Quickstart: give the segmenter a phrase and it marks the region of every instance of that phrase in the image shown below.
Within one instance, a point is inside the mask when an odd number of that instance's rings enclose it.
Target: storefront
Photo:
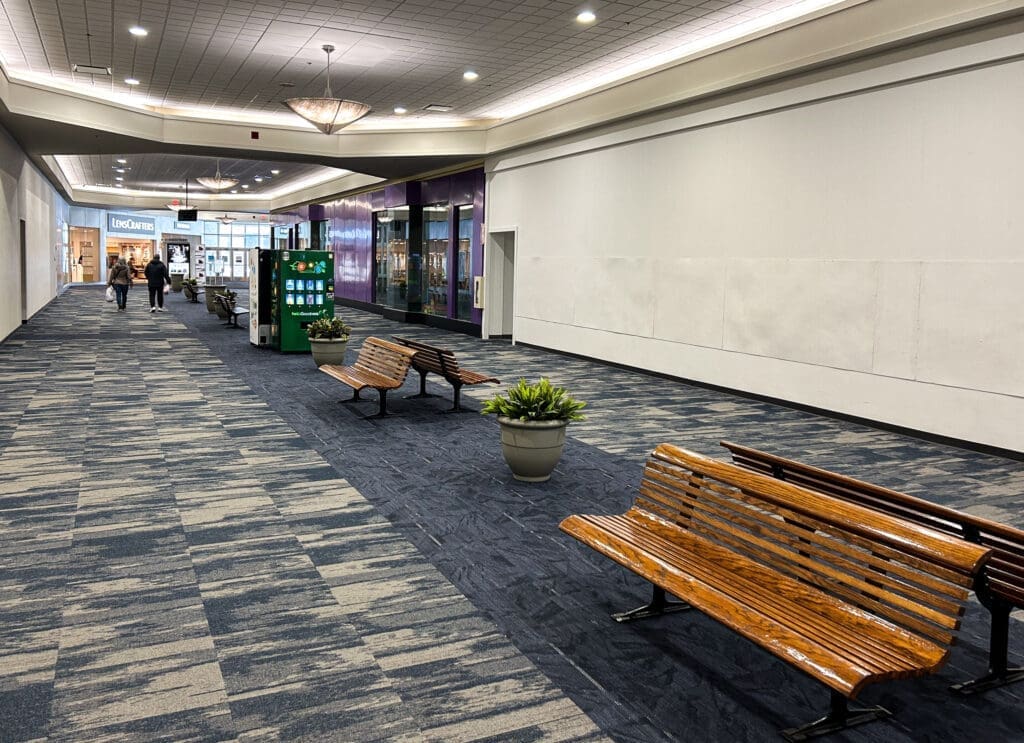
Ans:
[[[372,310],[394,319],[423,323],[479,335],[481,311],[474,303],[474,288],[483,273],[483,240],[484,174],[481,168],[441,178],[395,184],[374,192],[352,196],[324,205],[324,217],[328,227],[327,240],[335,253],[338,303]],[[317,221],[309,222],[315,231]]]

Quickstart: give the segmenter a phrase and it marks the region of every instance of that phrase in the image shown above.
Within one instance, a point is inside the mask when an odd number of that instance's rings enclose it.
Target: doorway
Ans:
[[[20,236],[19,246],[20,248],[20,288],[21,302],[22,324],[27,323],[29,318],[28,307],[27,250],[27,228],[25,220],[19,220]]]
[[[485,302],[483,330],[486,338],[513,338],[515,258],[516,233],[514,229],[489,232],[484,264],[487,272],[487,279],[485,285]]]
[[[102,281],[106,278],[106,265],[101,265],[99,252],[100,238],[100,232],[99,228],[75,227],[69,227],[69,256],[71,268],[71,281],[75,283],[88,283]]]

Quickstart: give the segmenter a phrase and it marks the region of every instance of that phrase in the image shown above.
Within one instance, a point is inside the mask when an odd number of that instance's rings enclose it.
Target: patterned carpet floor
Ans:
[[[95,286],[62,294],[0,347],[0,741],[294,741],[754,741],[778,739],[776,730],[817,717],[828,700],[823,688],[705,617],[691,613],[620,626],[606,615],[647,600],[645,583],[557,531],[558,521],[572,512],[620,513],[631,501],[644,458],[657,442],[669,441],[724,459],[721,437],[760,447],[1024,527],[1024,464],[533,349],[392,322],[347,308],[339,312],[355,327],[350,361],[362,337],[401,334],[452,347],[466,367],[512,380],[544,374],[589,402],[587,420],[573,425],[562,462],[549,483],[514,482],[501,458],[496,421],[476,414],[446,415],[451,388],[430,382],[437,399],[405,400],[418,386],[415,374],[390,402],[394,417],[368,422],[375,394],[362,406],[340,405],[350,391],[315,368],[308,355],[283,355],[249,346],[248,335],[174,294],[164,314],[147,313],[141,291],[130,294],[128,313],[116,313]],[[848,741],[914,741],[947,739],[1024,740],[1024,683],[969,700],[950,697],[945,686],[985,671],[988,615],[973,599],[950,663],[936,677],[869,687],[862,700],[892,708],[894,719],[835,736]],[[1024,663],[1024,623],[1018,613],[1010,628],[1013,661]],[[464,389],[464,405],[475,409],[494,387]]]

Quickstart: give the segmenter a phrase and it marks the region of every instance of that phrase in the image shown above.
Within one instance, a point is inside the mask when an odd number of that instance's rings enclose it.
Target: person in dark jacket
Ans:
[[[120,257],[110,271],[108,278],[108,286],[113,286],[116,294],[117,306],[118,311],[126,311],[126,304],[128,289],[133,283],[130,270],[123,257]]]
[[[165,311],[163,306],[164,298],[164,285],[170,283],[169,273],[166,265],[162,261],[158,252],[147,265],[144,272],[147,280],[151,308],[150,312]]]

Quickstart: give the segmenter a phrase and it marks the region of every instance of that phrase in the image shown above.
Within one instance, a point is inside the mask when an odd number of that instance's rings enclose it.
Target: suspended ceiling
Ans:
[[[157,2],[130,0],[0,0],[0,120],[72,202],[156,205],[152,190],[183,178],[211,174],[220,156],[246,176],[292,162],[292,175],[264,183],[243,208],[264,209],[443,168],[475,162],[496,151],[663,107],[718,89],[803,68],[956,23],[1019,9],[1024,3],[987,0],[712,0],[700,1],[630,0],[586,3],[543,0],[419,0],[246,2],[235,0]],[[372,113],[336,135],[324,136],[282,106],[284,97],[322,94],[326,80],[324,42],[337,46],[330,82],[336,94],[371,104]],[[734,55],[735,65],[688,76],[689,66],[715,53],[772,35],[780,39],[773,51]],[[125,181],[130,201],[108,193],[110,158],[132,152],[132,178]],[[110,68],[110,76],[74,73],[75,64]],[[574,17],[585,6],[597,12],[594,24],[579,24]],[[452,106],[447,114],[424,111],[429,103]],[[135,24],[148,29],[143,38],[127,32]],[[803,25],[821,29],[802,42]],[[472,83],[462,78],[469,68],[480,74]]]

